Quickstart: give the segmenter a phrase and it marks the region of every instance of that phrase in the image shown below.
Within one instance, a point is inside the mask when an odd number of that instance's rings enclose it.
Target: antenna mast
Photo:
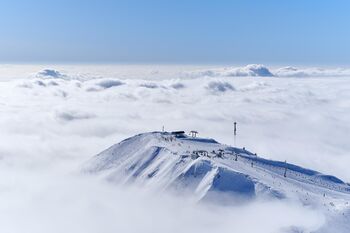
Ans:
[[[284,177],[287,177],[287,161],[285,159],[285,164]]]
[[[237,128],[237,122],[234,122],[234,147],[236,147],[236,142]]]

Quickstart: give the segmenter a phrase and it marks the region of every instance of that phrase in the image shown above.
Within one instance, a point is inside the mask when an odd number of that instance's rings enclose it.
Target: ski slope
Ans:
[[[150,186],[162,190],[168,190],[184,195],[188,195],[198,200],[220,201],[236,203],[256,198],[261,199],[289,199],[299,201],[305,205],[317,206],[329,211],[340,213],[346,212],[349,206],[350,196],[350,185],[333,176],[327,175],[288,163],[264,159],[244,149],[221,144],[212,139],[196,138],[185,135],[175,135],[169,132],[154,132],[136,135],[112,146],[89,160],[84,166],[84,171],[90,173],[99,175],[112,182],[121,183],[135,183],[142,186]]]

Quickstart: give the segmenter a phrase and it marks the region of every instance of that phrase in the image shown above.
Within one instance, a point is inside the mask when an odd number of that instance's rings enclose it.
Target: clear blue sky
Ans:
[[[54,62],[65,63],[75,62],[102,63],[259,63],[270,64],[274,63],[289,64],[350,64],[350,1],[332,0],[325,1],[319,0],[239,0],[235,1],[217,0],[117,0],[113,1],[105,0],[21,0],[0,0],[0,62],[4,63],[50,63]]]

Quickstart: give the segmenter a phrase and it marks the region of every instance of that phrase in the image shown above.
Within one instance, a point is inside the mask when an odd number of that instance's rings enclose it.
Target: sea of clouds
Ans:
[[[227,67],[139,65],[75,65],[0,65],[0,220],[1,232],[117,232],[288,232],[309,231],[314,230],[324,223],[324,216],[317,211],[294,203],[254,203],[250,205],[231,208],[198,205],[187,200],[129,187],[117,187],[91,177],[86,177],[79,172],[82,164],[92,156],[125,138],[143,132],[161,130],[163,125],[167,130],[196,130],[204,137],[212,137],[223,143],[233,144],[233,122],[238,121],[238,134],[237,145],[270,159],[283,160],[336,176],[350,182],[349,134],[350,130],[350,69],[340,68],[268,68],[262,65],[250,65],[242,67]]]

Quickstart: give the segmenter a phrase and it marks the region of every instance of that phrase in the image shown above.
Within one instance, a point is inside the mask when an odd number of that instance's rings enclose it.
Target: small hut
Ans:
[[[193,138],[197,138],[196,137],[198,133],[198,131],[196,131],[192,130],[191,132],[190,130],[190,136],[192,136]]]
[[[183,131],[175,131],[171,132],[172,135],[177,138],[181,138],[185,137],[185,132]]]

